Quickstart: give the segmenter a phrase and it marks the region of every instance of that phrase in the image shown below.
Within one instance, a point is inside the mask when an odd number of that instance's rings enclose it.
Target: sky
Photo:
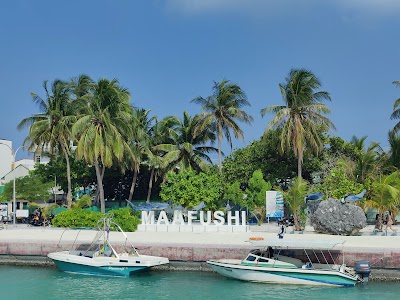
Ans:
[[[379,142],[384,149],[388,149],[387,132],[395,126],[396,120],[390,120],[394,102],[400,95],[400,88],[391,83],[400,79],[400,1],[394,0],[166,0],[74,0],[64,1],[42,0],[1,0],[0,8],[0,138],[12,140],[14,148],[21,147],[29,129],[18,131],[17,126],[22,119],[39,112],[31,96],[32,92],[44,97],[43,80],[68,79],[85,73],[96,80],[101,78],[116,79],[130,91],[132,105],[147,109],[159,119],[169,115],[182,116],[185,110],[192,115],[200,112],[200,106],[189,102],[196,97],[211,95],[213,83],[226,79],[240,86],[245,92],[252,106],[245,110],[253,116],[254,121],[251,126],[243,124],[244,140],[234,140],[233,148],[242,148],[252,141],[260,138],[273,115],[261,117],[260,110],[264,107],[283,104],[279,88],[292,68],[310,69],[322,82],[321,90],[330,92],[332,101],[326,103],[332,112],[329,116],[337,128],[332,134],[349,141],[353,135],[359,137],[368,136],[367,142]],[[17,159],[33,157],[23,149],[17,154]],[[225,142],[223,151],[228,155],[231,149]],[[211,159],[217,162],[217,155]]]

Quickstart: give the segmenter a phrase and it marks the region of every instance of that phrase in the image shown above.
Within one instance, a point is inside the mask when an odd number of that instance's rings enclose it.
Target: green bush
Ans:
[[[122,229],[123,230],[127,232],[132,232],[136,231],[137,227],[137,226],[140,222],[139,216],[132,214],[132,210],[129,208],[118,208],[120,209],[110,211],[108,214],[110,214],[114,222],[118,224]]]
[[[103,216],[100,212],[95,212],[90,210],[75,208],[60,213],[52,219],[52,224],[54,227],[75,228],[96,228],[98,220]],[[119,225],[124,231],[128,232],[132,232],[136,230],[140,220],[138,216],[132,214],[132,210],[129,208],[121,208],[119,209],[110,211],[107,215],[112,216],[113,221]],[[115,230],[115,228],[111,228],[111,230]]]
[[[55,227],[76,228],[95,228],[99,219],[100,219],[102,215],[100,212],[96,212],[78,208],[67,210],[56,215],[52,221],[52,225]]]

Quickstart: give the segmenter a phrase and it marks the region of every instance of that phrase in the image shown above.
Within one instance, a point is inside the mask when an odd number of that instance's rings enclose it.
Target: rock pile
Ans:
[[[311,217],[311,222],[316,232],[337,235],[355,235],[366,226],[366,216],[361,208],[352,204],[342,203],[338,200],[334,199],[329,199],[321,202],[316,210]]]

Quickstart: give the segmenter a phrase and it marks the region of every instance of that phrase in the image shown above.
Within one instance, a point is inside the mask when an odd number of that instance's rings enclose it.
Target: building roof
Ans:
[[[26,166],[21,164],[17,166],[14,169],[7,173],[2,177],[0,179],[3,180],[4,180],[7,175],[11,174],[16,170],[20,168],[25,168],[29,173],[30,169]]]

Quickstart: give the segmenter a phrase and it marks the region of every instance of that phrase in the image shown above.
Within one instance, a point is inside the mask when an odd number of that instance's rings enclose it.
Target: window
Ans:
[[[256,257],[252,255],[249,255],[246,259],[246,261],[255,261],[256,259]]]
[[[36,164],[37,163],[40,163],[41,161],[41,156],[39,155],[37,155],[35,159]]]

